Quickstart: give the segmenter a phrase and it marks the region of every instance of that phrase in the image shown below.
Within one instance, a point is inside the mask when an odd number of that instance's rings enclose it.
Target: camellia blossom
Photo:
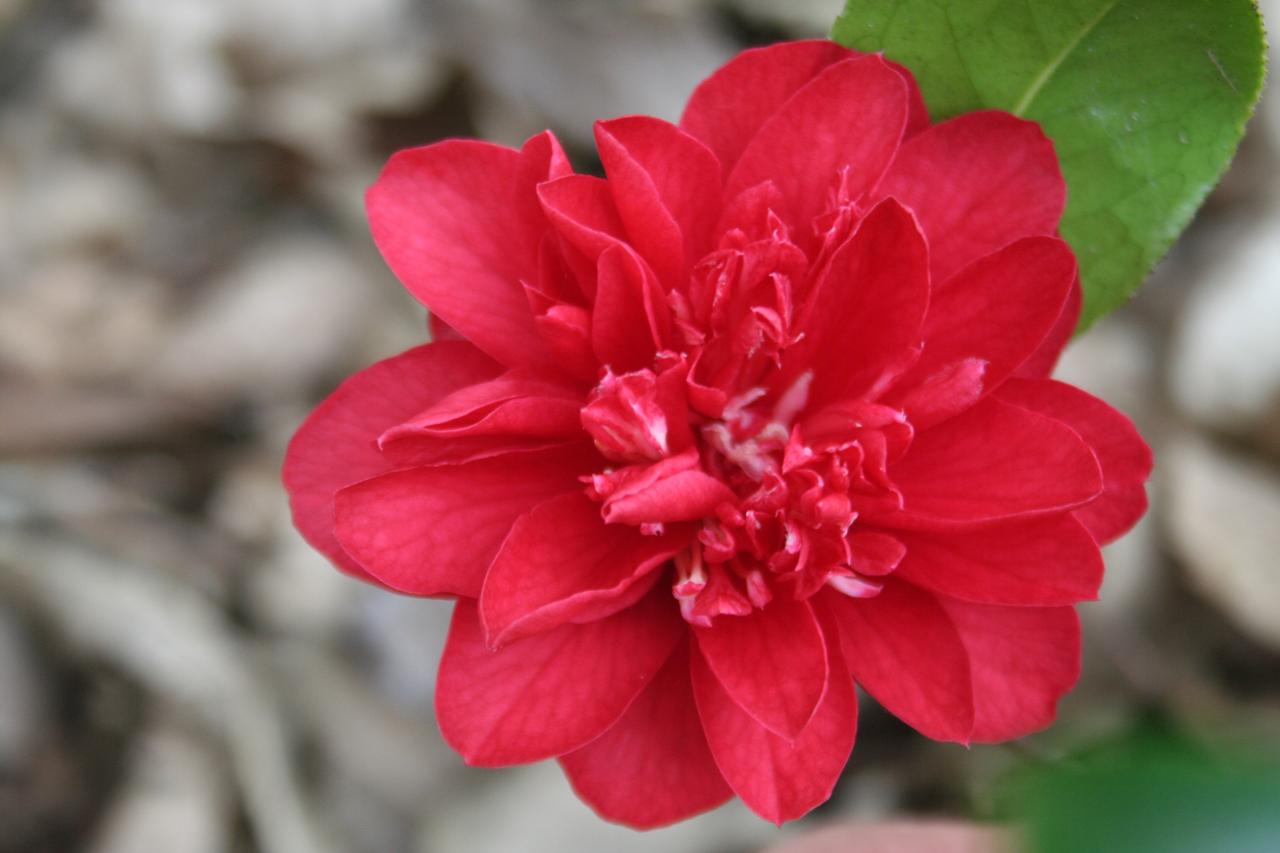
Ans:
[[[1103,571],[1099,548],[1141,517],[1152,456],[1128,419],[1094,397],[1048,377],[1081,308],[1076,261],[1056,232],[1066,193],[1052,145],[1036,125],[996,111],[931,124],[911,74],[883,58],[812,40],[745,51],[697,87],[678,126],[641,115],[599,122],[594,131],[606,178],[575,173],[551,133],[535,135],[520,150],[457,139],[396,153],[367,195],[373,235],[390,268],[432,314],[436,340],[374,365],[344,382],[297,431],[284,466],[296,524],[309,541],[348,573],[403,593],[458,599],[437,680],[436,706],[442,735],[471,765],[500,766],[557,757],[577,793],[604,817],[641,828],[671,823],[736,796],[775,823],[798,817],[828,798],[855,742],[857,685],[926,737],[962,743],[1000,741],[1044,728],[1080,671],[1077,602],[1096,598]]]

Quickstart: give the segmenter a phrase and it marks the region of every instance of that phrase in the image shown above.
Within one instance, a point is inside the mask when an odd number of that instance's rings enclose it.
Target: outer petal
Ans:
[[[683,287],[687,267],[704,256],[710,246],[711,230],[720,212],[720,166],[713,153],[696,139],[665,121],[645,116],[630,116],[596,124],[596,139],[614,201],[626,227],[631,242],[669,288]]]
[[[769,179],[782,192],[789,220],[802,240],[811,233],[811,221],[828,208],[830,192],[841,182],[841,170],[847,169],[843,183],[851,201],[874,188],[890,164],[901,142],[909,112],[908,88],[904,79],[878,56],[865,55],[833,64],[798,91],[762,126],[745,149],[726,182],[726,199]]]
[[[1075,387],[1052,380],[1012,380],[998,392],[1001,399],[1057,419],[1074,429],[1094,451],[1102,468],[1103,493],[1094,501],[1076,510],[1075,514],[1101,544],[1109,542],[1125,532],[1145,513],[1147,506],[1145,483],[1153,467],[1152,452],[1133,424],[1126,416],[1103,401]]]
[[[522,159],[520,152],[487,143],[467,140],[451,140],[396,153],[388,162],[365,199],[373,237],[385,259],[409,291],[450,326],[505,365],[554,365],[536,331],[520,280],[533,278],[536,272],[536,249],[538,234],[530,233],[519,194],[533,191],[521,181]]]
[[[682,624],[667,592],[658,590],[635,605],[608,618],[585,624],[570,624],[492,652],[487,646],[475,602],[458,601],[439,670],[436,691],[436,715],[444,738],[472,766],[497,766],[524,763],[561,755],[584,746],[614,724],[664,664],[683,634]]]
[[[1069,246],[1055,238],[1038,237],[1021,240],[975,262],[934,289],[924,327],[925,348],[920,359],[899,382],[900,394],[926,383],[967,360],[977,359],[985,363],[980,382],[984,393],[994,389],[1041,346],[1059,318],[1068,299],[1077,267]]]
[[[345,571],[366,579],[369,574],[341,548],[334,536],[334,494],[342,487],[388,470],[389,464],[377,448],[376,439],[387,428],[463,386],[489,379],[501,370],[499,366],[468,342],[445,342],[421,346],[375,364],[347,379],[311,413],[294,435],[285,457],[282,476],[289,494],[294,523],[307,541]]]
[[[970,740],[977,742],[996,742],[1024,736],[1048,726],[1055,718],[1057,701],[1075,684],[1079,676],[1081,646],[1079,620],[1073,607],[1029,608],[991,606],[939,599],[959,634],[970,658],[974,703],[974,723]]]
[[[889,474],[904,496],[903,511],[867,513],[867,520],[889,527],[941,529],[1072,510],[1094,499],[1102,489],[1101,473],[1093,452],[1075,432],[1060,422],[990,397],[968,411],[918,435],[905,456],[890,466]]]
[[[786,42],[743,51],[701,83],[692,94],[680,122],[681,128],[706,144],[717,155],[726,178],[750,141],[764,124],[801,88],[830,65],[859,55],[829,40],[810,40]]]
[[[1072,339],[1078,324],[1083,305],[1083,291],[1078,273],[1071,287],[1070,294],[1061,314],[1040,346],[1015,372],[1015,376],[1030,378],[1047,378],[1052,374],[1064,350]]]
[[[576,477],[584,470],[588,458],[580,447],[527,452],[462,464],[407,469],[384,474],[343,489],[336,498],[336,534],[339,541],[369,572],[390,587],[410,594],[479,596],[486,569],[517,518],[544,500],[580,487]]]
[[[974,710],[969,655],[952,620],[935,596],[911,585],[888,578],[879,596],[856,600],[831,591],[821,594],[838,624],[842,648],[854,680],[890,712],[926,736],[943,741],[969,742],[974,719]]]
[[[1065,205],[1066,188],[1052,144],[1037,124],[999,111],[968,113],[935,126],[905,142],[877,192],[899,199],[916,213],[927,236],[935,279],[942,282],[970,263],[1018,239],[1029,236],[1054,235]]]
[[[865,395],[892,369],[900,366],[913,347],[918,344],[929,300],[928,249],[911,213],[893,200],[886,200],[868,214],[852,237],[833,255],[806,308],[804,327],[811,343],[800,345],[795,359],[816,368],[809,394],[810,411],[826,404]]]
[[[617,723],[600,737],[559,759],[576,792],[602,817],[642,830],[669,824],[716,807],[733,796],[710,753],[694,700],[687,648],[682,644]]]
[[[811,720],[822,698],[828,679],[827,648],[817,618],[807,602],[778,598],[762,609],[745,616],[719,616],[710,627],[695,627],[694,632],[702,656],[728,695],[753,719],[762,726],[790,740],[796,738]]]
[[[655,570],[692,540],[691,531],[678,531],[662,536],[644,536],[631,526],[603,524],[598,505],[577,491],[544,502],[516,521],[488,571],[480,597],[480,610],[490,645],[498,646],[573,621],[582,622],[602,618],[631,604],[651,587],[657,576]]]
[[[761,726],[734,701],[703,658],[695,651],[692,662],[694,690],[698,708],[712,753],[726,781],[754,812],[777,824],[799,817],[827,800],[847,762],[854,743],[857,721],[857,701],[842,653],[833,637],[828,644],[830,666],[828,683],[822,699],[807,727],[793,740],[785,739]]]
[[[1091,534],[1069,513],[1038,519],[1008,523],[972,530],[941,533],[905,532],[901,533],[907,551],[894,576],[935,592],[973,602],[1022,606],[1066,605],[1095,598],[1103,576],[1103,561]]]

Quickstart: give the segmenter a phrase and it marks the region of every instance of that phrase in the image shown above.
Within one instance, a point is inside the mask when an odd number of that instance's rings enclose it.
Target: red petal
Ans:
[[[990,397],[964,413],[918,435],[903,458],[890,466],[890,476],[905,496],[903,511],[868,512],[866,519],[888,527],[938,529],[1069,510],[1087,503],[1101,492],[1102,480],[1095,454],[1075,432],[1058,421]]]
[[[822,593],[823,602],[830,607],[838,625],[842,648],[854,680],[890,712],[926,736],[942,741],[968,742],[974,719],[973,695],[968,654],[951,619],[934,595],[889,577],[878,596],[855,600],[833,592]]]
[[[1052,380],[1012,380],[1004,385],[998,394],[1001,399],[1059,420],[1075,430],[1094,451],[1102,470],[1103,492],[1096,500],[1076,510],[1075,515],[1089,530],[1100,544],[1109,542],[1130,529],[1147,510],[1145,483],[1153,467],[1152,452],[1130,419],[1103,401],[1075,387]]]
[[[807,727],[792,741],[765,729],[733,700],[701,655],[695,651],[692,660],[694,692],[708,742],[716,762],[729,785],[752,811],[777,824],[800,817],[828,799],[849,758],[855,738],[857,719],[857,699],[842,652],[832,637],[826,648],[831,665],[824,695]],[[779,673],[779,685],[787,683],[786,671]]]
[[[285,457],[282,476],[289,494],[294,523],[307,541],[344,571],[366,579],[369,574],[341,548],[334,536],[334,494],[342,487],[386,471],[391,466],[377,447],[376,438],[386,429],[460,387],[492,378],[501,368],[468,342],[444,342],[421,346],[375,364],[347,379],[312,412],[295,433]]]
[[[569,621],[589,621],[607,616],[630,605],[647,591],[657,577],[656,568],[688,544],[692,535],[688,530],[661,536],[643,536],[634,527],[603,524],[598,505],[577,491],[544,502],[516,521],[488,571],[480,597],[480,610],[490,644],[497,647],[531,634],[549,630]]]
[[[669,288],[683,287],[687,267],[705,255],[710,245],[711,230],[720,211],[720,166],[713,153],[700,142],[667,122],[645,116],[632,116],[596,123],[597,144],[617,208],[633,245]]]
[[[719,616],[710,627],[695,627],[694,632],[702,655],[724,689],[743,710],[762,726],[790,740],[795,739],[811,720],[822,697],[828,678],[827,650],[817,618],[807,602],[780,598],[746,616]]]
[[[660,285],[648,266],[630,247],[619,244],[606,249],[598,257],[596,299],[592,314],[592,345],[600,363],[620,373],[652,367],[655,352],[664,348],[670,324],[669,310]]]
[[[525,369],[516,369],[484,382],[462,388],[389,429],[379,439],[385,451],[405,442],[461,443],[461,439],[504,437],[519,439],[527,444],[525,439],[570,438],[580,437],[582,429],[578,413],[582,406],[582,390]]]
[[[718,806],[732,796],[709,751],[692,692],[688,650],[681,645],[671,656],[664,667],[613,727],[587,745],[558,759],[576,791],[600,816],[641,830],[669,824]]]
[[[743,51],[701,83],[692,94],[680,122],[681,128],[706,144],[720,160],[724,176],[729,174],[749,142],[766,122],[788,99],[829,65],[858,55],[828,39],[786,42]]]
[[[827,209],[830,191],[839,183],[841,169],[848,167],[846,186],[851,200],[874,188],[893,159],[901,141],[909,111],[908,85],[880,56],[865,55],[834,64],[801,88],[763,125],[745,149],[726,182],[726,199],[767,180],[773,180],[786,202],[786,214],[802,240],[812,234],[811,221]]]
[[[1052,144],[1037,124],[1001,112],[985,111],[966,114],[932,127],[903,144],[877,193],[898,198],[916,214],[928,238],[934,278],[940,283],[970,263],[1024,236],[1054,235],[1065,204],[1066,188]]]
[[[923,97],[922,93],[912,72],[904,66],[886,58],[886,63],[902,77],[908,86],[909,111],[907,124],[904,135],[904,141],[930,128],[931,122]]]
[[[966,647],[971,664],[974,704],[974,721],[971,740],[977,742],[997,742],[1027,735],[1048,726],[1055,718],[1057,702],[1075,684],[1079,676],[1081,643],[1079,620],[1073,607],[1030,608],[981,605],[939,598]]]
[[[1047,378],[1052,374],[1063,352],[1075,333],[1083,306],[1083,293],[1078,272],[1074,279],[1066,305],[1045,339],[1031,356],[1027,358],[1015,372],[1015,376],[1030,378]]]
[[[1036,237],[1021,240],[975,262],[933,290],[924,329],[925,348],[920,359],[896,385],[905,392],[927,381],[931,377],[970,358],[986,362],[981,387],[986,393],[998,386],[1044,342],[1064,309],[1076,274],[1076,262],[1067,244],[1055,238]]]
[[[625,230],[614,203],[610,188],[606,180],[586,175],[571,175],[538,185],[537,194],[547,218],[564,239],[593,263],[605,249],[623,242]]]
[[[800,345],[789,372],[801,362],[816,369],[809,395],[809,411],[836,401],[865,396],[889,370],[900,366],[919,340],[929,301],[928,251],[911,213],[891,199],[874,208],[861,223],[854,235],[837,250],[819,281],[807,306],[803,326],[810,343]]]
[[[381,475],[341,490],[336,499],[336,534],[339,541],[370,572],[389,587],[412,594],[479,596],[485,572],[516,518],[543,501],[579,487],[577,479],[588,459],[579,448],[558,448],[452,465],[406,469]]]
[[[1095,598],[1103,576],[1103,564],[1098,547],[1086,529],[1069,514],[1002,524],[975,530],[928,534],[921,532],[901,533],[907,554],[894,575],[931,591],[969,601],[992,604],[1048,606],[1070,604]]]
[[[878,577],[889,574],[901,563],[906,553],[906,548],[899,539],[879,532],[866,531],[855,528],[848,536],[851,557],[850,568],[860,575]]]
[[[678,611],[665,590],[657,590],[637,604],[608,618],[585,624],[570,624],[493,651],[485,645],[483,628],[474,601],[458,601],[440,665],[436,689],[437,720],[445,740],[473,766],[498,766],[530,762],[561,755],[584,746],[615,723],[661,668],[684,633]]]
[[[537,233],[531,233],[522,216],[521,194],[533,191],[521,181],[522,159],[520,152],[487,143],[468,140],[451,140],[395,153],[365,198],[373,237],[388,264],[410,292],[466,338],[504,364],[512,366],[544,364],[554,367],[536,331],[520,282],[536,273]]]

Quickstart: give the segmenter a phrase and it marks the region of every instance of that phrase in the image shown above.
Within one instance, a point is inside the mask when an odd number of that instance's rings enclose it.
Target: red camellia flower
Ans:
[[[1046,726],[1079,673],[1079,626],[1073,604],[1096,597],[1103,570],[1099,549],[1142,515],[1151,455],[1129,420],[1092,396],[1047,377],[1080,310],[1076,261],[1056,232],[1066,192],[1052,146],[1035,124],[990,111],[931,125],[911,74],[884,59],[815,40],[746,51],[698,86],[679,126],[639,115],[600,122],[594,130],[606,179],[574,173],[551,133],[534,136],[520,150],[456,139],[396,154],[367,196],[374,238],[393,271],[432,312],[436,341],[376,364],[346,381],[301,426],[284,466],[297,528],[344,571],[403,593],[458,599],[437,682],[437,718],[445,739],[475,766],[507,765],[557,757],[579,795],[605,817],[638,827],[663,825],[738,797],[775,823],[800,816],[828,798],[854,744],[858,686],[927,737],[964,743],[1012,739]]]

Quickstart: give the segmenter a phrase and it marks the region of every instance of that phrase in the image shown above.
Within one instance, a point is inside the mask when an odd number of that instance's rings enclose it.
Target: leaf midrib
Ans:
[[[1120,0],[1109,0],[1100,10],[1058,53],[1050,62],[1031,82],[1027,89],[1011,111],[1016,116],[1025,118],[1026,112],[1062,64],[1091,32],[1119,5]]]

